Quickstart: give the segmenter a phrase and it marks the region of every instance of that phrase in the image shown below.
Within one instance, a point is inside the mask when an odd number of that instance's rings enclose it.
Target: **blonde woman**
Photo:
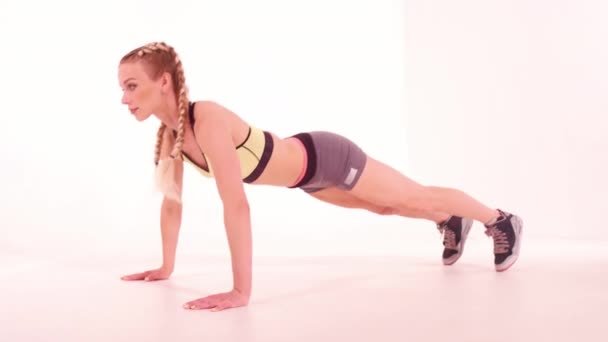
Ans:
[[[214,179],[223,205],[224,221],[232,260],[233,286],[229,291],[193,300],[183,305],[188,309],[211,309],[215,311],[248,305],[252,291],[252,241],[249,203],[244,190],[244,184],[261,184],[300,189],[315,198],[338,206],[365,210],[382,215],[396,215],[433,221],[444,236],[443,263],[451,266],[462,254],[467,235],[474,221],[483,223],[487,233],[494,240],[494,263],[496,271],[506,271],[518,258],[523,224],[520,217],[499,209],[490,208],[460,190],[444,187],[420,185],[386,164],[371,157],[348,138],[326,131],[302,132],[285,138],[256,127],[222,105],[212,101],[189,101],[183,65],[174,49],[163,42],[154,42],[137,48],[126,54],[119,63],[119,82],[123,92],[122,101],[137,120],[144,121],[153,115],[160,120],[154,159],[158,184],[164,195],[160,216],[163,262],[159,268],[121,277],[125,280],[160,280],[169,278],[173,271],[182,211],[183,161],[188,162],[203,175]]]

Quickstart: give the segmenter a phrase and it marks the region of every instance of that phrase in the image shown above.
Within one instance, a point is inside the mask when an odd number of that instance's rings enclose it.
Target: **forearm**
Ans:
[[[165,199],[164,199],[162,204],[160,222],[161,227],[162,249],[163,263],[162,267],[173,271],[180,227],[182,214],[182,205],[178,203]]]
[[[252,239],[250,213],[247,201],[240,204],[224,208],[224,219],[229,247],[231,255],[233,275],[233,282],[234,289],[247,297],[251,295],[252,285]]]

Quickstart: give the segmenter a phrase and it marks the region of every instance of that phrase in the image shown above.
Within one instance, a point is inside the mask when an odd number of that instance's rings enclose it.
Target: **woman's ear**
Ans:
[[[161,88],[161,92],[164,93],[168,93],[172,91],[172,79],[171,75],[167,72],[164,72],[161,76],[160,82]]]

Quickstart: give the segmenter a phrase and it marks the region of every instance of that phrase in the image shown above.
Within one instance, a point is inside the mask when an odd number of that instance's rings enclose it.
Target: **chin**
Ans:
[[[146,120],[151,116],[150,114],[146,114],[142,115],[138,113],[138,114],[135,115],[136,120],[140,122],[142,122]]]

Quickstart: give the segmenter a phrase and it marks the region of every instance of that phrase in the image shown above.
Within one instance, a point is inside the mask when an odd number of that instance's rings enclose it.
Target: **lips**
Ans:
[[[137,110],[138,108],[129,108],[130,111],[133,115]]]

